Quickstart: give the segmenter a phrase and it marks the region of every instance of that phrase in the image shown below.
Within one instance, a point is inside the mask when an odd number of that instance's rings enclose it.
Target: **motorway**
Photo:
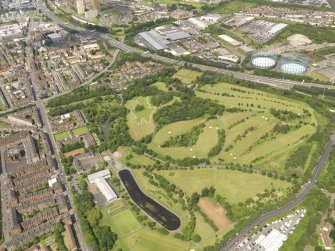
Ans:
[[[238,234],[227,242],[221,250],[222,251],[234,250],[235,246],[244,238],[246,237],[251,230],[268,220],[277,216],[288,212],[292,210],[302,203],[307,194],[312,190],[315,184],[321,170],[328,158],[330,152],[335,141],[335,133],[334,133],[325,148],[318,163],[314,168],[312,177],[299,194],[291,201],[285,205],[273,211],[265,213],[255,220],[254,222],[247,226]],[[186,62],[181,60],[177,60],[142,51],[136,48],[131,47],[110,37],[106,34],[99,33],[95,31],[87,31],[84,29],[65,22],[56,16],[49,10],[47,8],[43,0],[36,0],[37,4],[36,5],[45,15],[59,25],[68,28],[84,33],[88,32],[93,36],[97,38],[108,42],[115,47],[123,51],[140,53],[142,56],[151,58],[155,60],[170,64],[183,66]],[[302,83],[296,81],[272,78],[231,71],[219,68],[197,64],[192,64],[192,66],[203,71],[209,71],[232,76],[238,79],[244,80],[267,85],[278,88],[290,89],[295,85],[302,85]],[[315,87],[323,89],[335,89],[335,86],[315,84],[313,83],[304,83],[303,85],[307,87]],[[44,110],[44,106],[42,101],[40,101],[39,107]],[[47,133],[51,133],[49,129]],[[51,139],[53,139],[51,134]]]
[[[147,57],[165,63],[175,65],[184,66],[184,64],[188,62],[182,60],[178,60],[162,56],[144,51],[130,46],[124,43],[112,38],[106,34],[97,32],[93,30],[89,31],[85,29],[64,21],[50,11],[46,6],[43,0],[36,0],[36,7],[40,10],[50,19],[55,23],[65,28],[74,30],[81,33],[85,33],[107,42],[119,49],[126,52],[133,52],[141,54],[143,57]],[[323,89],[331,89],[335,90],[335,86],[331,85],[324,85],[312,83],[302,82],[284,79],[280,79],[260,76],[228,70],[216,67],[214,67],[198,64],[192,64],[192,67],[196,68],[202,71],[209,71],[232,76],[238,79],[245,80],[257,83],[268,85],[273,87],[287,89],[291,89],[295,85],[302,85],[306,87],[315,87]]]
[[[320,158],[318,163],[315,167],[311,178],[300,193],[292,200],[283,206],[273,211],[266,213],[262,215],[249,225],[240,231],[238,235],[228,241],[220,251],[226,251],[233,250],[254,228],[264,223],[268,220],[288,212],[292,210],[302,203],[307,194],[312,190],[320,173],[322,168],[325,164],[329,156],[329,154],[335,142],[335,132],[334,132],[324,150]]]

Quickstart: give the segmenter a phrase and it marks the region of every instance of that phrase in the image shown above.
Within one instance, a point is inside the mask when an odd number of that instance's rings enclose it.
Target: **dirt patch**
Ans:
[[[76,155],[81,154],[85,152],[85,149],[83,148],[78,148],[80,149],[76,149],[72,151],[65,153],[64,152],[64,157],[66,158],[75,156]]]
[[[231,223],[225,214],[225,209],[219,205],[217,205],[212,202],[207,198],[200,198],[198,205],[203,212],[208,216],[208,218],[212,220],[219,230],[223,229],[230,225]]]

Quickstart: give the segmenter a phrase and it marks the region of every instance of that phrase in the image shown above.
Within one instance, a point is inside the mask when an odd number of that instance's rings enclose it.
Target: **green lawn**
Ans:
[[[130,250],[135,251],[158,251],[156,250],[163,251],[186,251],[190,249],[190,244],[186,242],[177,239],[170,236],[163,235],[157,232],[145,228],[133,234],[126,239],[127,244]]]
[[[143,170],[139,169],[133,169],[132,172],[134,178],[143,192],[149,196],[153,198],[158,201],[168,209],[175,214],[181,219],[181,225],[180,229],[184,228],[189,222],[190,218],[190,216],[188,212],[182,208],[181,204],[179,203],[175,203],[166,193],[163,189],[150,183],[148,178],[147,177],[143,175]]]
[[[255,3],[246,2],[242,1],[230,1],[228,4],[223,7],[216,10],[215,11],[216,13],[223,14],[229,14],[240,11],[241,10],[251,8],[257,6],[257,4]]]
[[[196,212],[195,213],[196,218],[196,222],[195,233],[196,233],[200,235],[202,240],[205,240],[211,237],[215,232],[211,226],[207,223],[205,222],[203,217],[200,213]]]
[[[157,82],[151,86],[154,86],[158,89],[162,91],[167,92],[168,90],[166,83],[162,82]]]
[[[183,83],[188,85],[190,84],[198,77],[202,75],[202,73],[200,72],[195,71],[186,69],[181,69],[171,77],[174,78],[178,79]]]
[[[286,29],[282,32],[275,38],[269,41],[269,43],[274,43],[287,42],[287,38],[295,34],[301,34],[306,36],[310,39],[315,43],[320,44],[327,42],[328,43],[334,43],[335,41],[335,31],[334,29],[330,29],[326,27],[316,27],[306,24],[293,23],[289,23],[289,24]]]
[[[155,1],[151,0],[145,0],[144,3],[145,5],[150,6],[155,2],[162,3],[170,5],[175,4],[185,4],[194,6],[197,10],[197,11],[201,11],[201,6],[205,5],[201,3],[191,2],[183,2],[179,0],[153,0]]]
[[[110,218],[112,229],[113,229],[119,234],[123,236],[128,235],[128,234],[141,228],[142,227],[133,214],[130,210],[131,209],[127,209],[120,212],[115,215],[109,216],[112,218]],[[103,225],[108,225],[108,223],[103,223]]]
[[[70,138],[70,135],[68,131],[63,131],[65,132],[62,132],[54,134],[55,139],[56,141],[60,141]]]
[[[127,116],[127,124],[129,128],[130,135],[132,136],[134,140],[139,140],[144,137],[150,134],[155,130],[155,126],[153,121],[152,116],[156,109],[156,107],[152,106],[150,103],[150,97],[136,97],[131,100],[130,100],[125,104],[126,108],[130,110],[129,114]],[[135,109],[138,104],[144,105],[144,109],[140,111],[135,111]]]
[[[313,71],[310,76],[311,77],[318,80],[325,81],[329,81],[329,78],[326,77],[314,71]]]
[[[72,131],[75,136],[79,136],[87,134],[89,131],[87,127],[88,126],[81,126],[83,127],[79,127],[72,130]]]
[[[204,92],[195,91],[198,97],[212,99],[228,108],[241,108],[246,111],[240,112],[225,112],[222,117],[218,117],[218,124],[222,126],[226,133],[226,138],[224,148],[219,155],[212,159],[212,163],[219,162],[219,158],[223,158],[227,162],[234,162],[244,164],[252,164],[259,168],[281,172],[285,172],[283,167],[290,153],[305,142],[316,130],[316,126],[319,124],[317,117],[314,113],[313,109],[306,104],[300,101],[287,99],[287,98],[259,91],[227,84],[218,84],[213,86],[207,85],[201,88]],[[269,113],[271,108],[279,110],[287,110],[299,116],[304,114],[304,110],[308,110],[312,115],[286,122],[292,127],[287,134],[276,134],[272,133],[273,129],[275,125],[283,122]],[[267,134],[272,136],[264,138]],[[229,150],[225,151],[228,146],[230,146]],[[251,132],[246,130],[253,128]]]
[[[121,211],[125,208],[125,206],[122,200],[119,200],[115,201],[107,207],[107,211],[109,215],[114,215]]]
[[[227,198],[228,202],[232,203],[236,203],[244,201],[248,198],[254,198],[259,193],[264,192],[265,189],[270,189],[274,187],[279,191],[280,189],[283,193],[285,189],[291,186],[288,182],[278,180],[267,177],[260,174],[251,174],[238,171],[212,168],[205,168],[207,169],[184,170],[163,170],[158,172],[167,179],[178,187],[180,187],[184,192],[190,196],[194,192],[200,192],[205,187],[215,186],[216,190],[216,193],[221,195]]]
[[[0,126],[5,126],[9,125],[9,124],[3,121],[0,121]],[[1,107],[0,109],[1,111]]]
[[[153,142],[149,144],[149,148],[163,155],[167,155],[177,159],[178,158],[192,157],[195,158],[205,158],[214,145],[218,142],[218,130],[222,129],[222,125],[218,119],[209,120],[209,121],[205,123],[205,127],[199,137],[195,145],[188,147],[160,147],[163,143],[172,137],[185,133],[192,129],[196,125],[205,122],[205,118],[201,118],[193,120],[177,122],[168,125],[159,130],[155,135],[152,141]]]

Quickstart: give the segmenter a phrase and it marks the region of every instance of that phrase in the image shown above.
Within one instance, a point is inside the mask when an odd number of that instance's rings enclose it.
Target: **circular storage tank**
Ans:
[[[280,71],[286,74],[302,75],[303,74],[307,71],[308,65],[308,59],[306,56],[302,55],[293,54],[291,55],[284,55],[281,57],[280,64]]]
[[[251,56],[251,65],[256,68],[263,69],[270,69],[275,67],[277,63],[277,56],[274,52],[265,50],[257,50],[259,51],[254,51]]]

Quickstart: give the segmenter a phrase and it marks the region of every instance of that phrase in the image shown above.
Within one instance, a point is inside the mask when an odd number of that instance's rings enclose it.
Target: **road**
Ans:
[[[103,40],[109,43],[115,47],[123,51],[130,52],[140,53],[143,57],[147,57],[168,64],[183,66],[187,62],[182,60],[178,60],[165,57],[155,54],[144,51],[130,46],[124,43],[112,38],[106,34],[97,32],[93,30],[89,31],[85,29],[64,21],[57,16],[47,8],[43,0],[36,0],[36,7],[41,11],[50,19],[57,24],[65,28],[71,29],[81,33],[88,34],[88,33],[96,38]],[[198,69],[202,71],[209,71],[232,76],[238,79],[245,80],[257,83],[268,85],[274,87],[287,89],[291,89],[295,85],[302,85],[302,83],[298,81],[289,80],[285,79],[279,79],[261,76],[238,72],[215,67],[208,66],[199,64],[192,64],[193,67]],[[335,90],[335,86],[329,85],[325,85],[310,83],[305,82],[303,85],[307,87],[315,87],[323,89],[331,89]]]
[[[62,164],[61,160],[58,154],[58,150],[57,147],[51,128],[47,115],[43,101],[44,100],[38,99],[36,101],[37,110],[38,109],[40,114],[43,125],[43,130],[48,136],[52,145],[53,150],[54,154],[55,155],[51,156],[55,158],[60,172],[59,176],[61,180],[62,183],[66,185],[66,190],[69,191],[69,187],[64,173],[64,168]],[[86,251],[90,250],[87,246],[84,240],[81,229],[80,228],[76,214],[75,213],[73,214],[75,221],[73,225],[77,236],[77,238],[79,243],[82,248],[82,250]],[[73,198],[71,192],[67,192],[68,195],[72,209],[74,209],[74,205]]]
[[[249,225],[240,231],[238,235],[228,241],[220,251],[227,251],[234,250],[234,247],[240,243],[254,228],[264,223],[268,220],[288,212],[292,210],[302,203],[307,194],[312,190],[320,173],[322,168],[325,164],[329,156],[329,154],[335,142],[335,132],[331,137],[324,150],[320,158],[318,163],[315,167],[311,178],[308,183],[304,186],[303,190],[292,200],[288,203],[281,207],[273,211],[266,213],[262,215]]]
[[[66,94],[74,92],[75,90],[80,88],[83,86],[91,83],[93,79],[97,78],[104,74],[104,73],[108,72],[115,63],[118,57],[120,50],[121,49],[116,49],[114,52],[112,59],[109,65],[102,70],[102,71],[88,79],[81,85],[75,88],[68,90],[64,92],[61,92],[52,96],[48,97],[43,99],[44,102],[46,102],[50,99],[56,98],[57,97],[62,96]],[[0,113],[1,115],[1,111]]]
[[[273,211],[263,214],[252,223],[244,228],[240,233],[226,243],[224,247],[221,249],[222,251],[231,250],[252,230],[269,219],[288,212],[292,210],[302,203],[307,194],[311,191],[315,184],[320,172],[328,157],[334,143],[335,133],[333,134],[322,154],[320,159],[313,171],[313,175],[309,181],[304,187],[302,191],[291,201],[285,205]],[[229,75],[239,79],[267,85],[279,88],[290,89],[295,85],[302,85],[302,83],[296,81],[281,79],[277,79],[238,72],[228,70],[219,68],[197,64],[192,64],[192,66],[203,71],[209,71],[226,75]],[[183,66],[186,62],[181,60],[177,60],[142,51],[127,45],[110,37],[106,34],[99,33],[95,31],[90,31],[91,35],[97,38],[108,42],[115,47],[123,51],[140,53],[142,56],[151,58],[164,63]],[[44,12],[45,15],[59,25],[68,28],[84,33],[87,32],[85,29],[77,27],[72,24],[65,22],[56,16],[50,11],[47,8],[45,4],[42,0],[35,0],[40,3],[37,4],[37,8]],[[323,89],[335,89],[335,86],[315,84],[313,83],[304,83],[303,85],[307,87],[315,87]]]

